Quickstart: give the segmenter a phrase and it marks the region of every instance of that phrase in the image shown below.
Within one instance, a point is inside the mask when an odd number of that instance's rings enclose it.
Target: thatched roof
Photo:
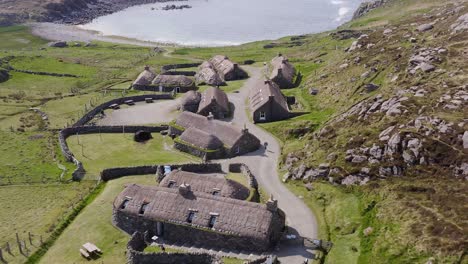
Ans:
[[[229,103],[228,98],[225,92],[218,88],[214,87],[210,87],[204,91],[201,96],[201,99],[198,111],[199,112],[209,105],[210,105],[213,100],[216,101],[217,104],[220,109],[225,112],[229,112],[230,106],[229,108]]]
[[[191,90],[184,94],[184,95],[181,99],[181,105],[197,105],[200,103],[201,99],[201,95],[200,93],[196,91]]]
[[[241,69],[238,65],[230,60],[227,56],[221,55],[217,55],[212,58],[209,61],[214,67],[220,76],[225,80],[238,79],[245,78],[248,76],[246,72]],[[230,78],[226,77],[229,76]]]
[[[152,82],[152,84],[157,86],[161,85],[165,87],[194,87],[195,85],[195,81],[190,78],[186,76],[182,75],[165,75],[159,74]]]
[[[215,195],[237,199],[244,200],[249,196],[249,189],[241,184],[232,180],[228,179],[227,180],[223,174],[201,174],[177,170],[175,170],[168,175],[160,182],[159,186],[164,187],[168,187],[172,184],[172,188],[176,188],[183,183],[191,185],[191,190],[195,192],[202,192],[214,195],[214,192],[219,192]]]
[[[293,86],[294,76],[295,78],[296,71],[294,67],[291,63],[289,63],[288,59],[280,54],[276,57],[272,59],[271,63],[273,68],[271,74],[270,79],[276,82],[280,87],[281,88],[289,88]]]
[[[279,88],[278,85],[270,80],[265,80],[261,85],[255,86],[250,90],[250,94],[249,99],[251,111],[254,112],[265,104],[269,101],[270,97],[281,107],[286,111],[290,111],[286,100]]]
[[[222,121],[203,116],[189,112],[182,112],[175,121],[177,125],[182,127],[186,129],[191,128],[196,128],[210,134],[216,135],[223,143],[223,144],[232,147],[243,135],[243,133],[248,133],[241,128],[235,125]]]
[[[196,81],[198,84],[217,85],[225,85],[225,84],[224,80],[220,77],[211,63],[205,61],[205,62],[200,65],[198,73],[195,76]]]
[[[223,143],[215,136],[209,133],[203,131],[199,129],[192,127],[191,127],[187,129],[181,134],[180,139],[184,141],[185,142],[203,149],[208,150],[217,150],[222,148],[223,147]]]
[[[114,202],[114,209],[121,212],[138,216],[154,221],[163,221],[212,230],[208,227],[211,216],[216,215],[216,222],[214,223],[213,230],[219,232],[256,239],[262,239],[268,241],[273,228],[274,220],[279,216],[277,212],[269,211],[265,204],[254,203],[218,196],[200,192],[182,192],[181,190],[154,186],[141,186],[133,184],[126,187],[117,197]],[[187,222],[187,218],[190,212],[196,212],[191,224]],[[147,204],[146,208],[143,214],[139,214],[141,208],[143,204]],[[120,206],[127,201],[124,209]]]
[[[146,66],[143,72],[142,71],[134,82],[133,85],[139,85],[143,86],[150,85],[156,76],[156,74],[147,66]]]

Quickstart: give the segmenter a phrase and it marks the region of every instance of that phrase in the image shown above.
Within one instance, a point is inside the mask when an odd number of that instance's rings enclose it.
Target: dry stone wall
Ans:
[[[161,181],[164,177],[164,166],[170,166],[172,170],[177,169],[190,172],[199,173],[218,173],[222,172],[221,164],[210,163],[194,164],[191,163],[187,164],[165,165],[152,165],[144,166],[128,167],[114,168],[106,169],[101,172],[101,180],[106,181],[112,180],[123,177],[133,175],[144,175],[153,174],[158,175],[158,181]]]
[[[141,102],[146,100],[146,98],[150,98],[154,100],[167,100],[174,99],[172,95],[168,93],[166,94],[151,94],[125,97],[114,99],[100,105],[90,111],[74,124],[73,127],[76,127],[83,126],[94,118],[95,116],[103,111],[113,104],[123,104],[128,100],[132,100],[135,102]]]

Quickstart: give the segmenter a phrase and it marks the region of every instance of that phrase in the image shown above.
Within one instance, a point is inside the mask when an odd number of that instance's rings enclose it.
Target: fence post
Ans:
[[[33,245],[32,240],[32,236],[30,232],[28,232],[28,236],[31,247]]]
[[[13,255],[11,251],[10,245],[8,241],[7,240],[5,247],[6,247],[6,251],[11,255]]]
[[[6,262],[3,256],[2,248],[0,248],[0,261],[1,261],[5,263]]]

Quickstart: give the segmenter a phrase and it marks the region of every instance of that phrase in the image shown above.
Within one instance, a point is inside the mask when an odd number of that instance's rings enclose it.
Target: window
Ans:
[[[129,202],[129,199],[125,199],[122,203],[120,207],[120,209],[125,209]]]
[[[188,224],[189,223],[193,223],[192,222],[195,216],[195,212],[194,211],[190,211],[192,212],[189,212],[187,219]]]
[[[215,215],[211,215],[211,217],[210,217],[208,226],[211,228],[213,228],[216,222],[217,216]]]
[[[175,186],[176,184],[176,182],[171,180],[168,185],[168,188],[172,188],[177,186]]]
[[[140,206],[139,214],[142,215],[144,214],[147,208],[148,204],[149,203],[143,203],[141,207]]]
[[[260,113],[260,120],[266,120],[266,113],[262,111]]]

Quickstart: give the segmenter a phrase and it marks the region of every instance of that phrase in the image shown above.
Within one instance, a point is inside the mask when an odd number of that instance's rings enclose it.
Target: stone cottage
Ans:
[[[295,83],[296,71],[293,65],[289,61],[288,59],[281,54],[280,53],[277,57],[273,58],[271,62],[272,70],[270,78],[273,81],[282,89],[291,88],[295,87]]]
[[[228,57],[221,55],[217,55],[209,60],[204,62],[199,66],[199,70],[196,76],[197,84],[206,84],[214,86],[225,85],[225,81],[238,80],[247,78],[248,76],[247,72],[242,69],[238,64],[231,61]]]
[[[208,61],[214,66],[214,67],[221,78],[226,81],[238,80],[247,78],[248,76],[247,72],[242,69],[242,68],[238,66],[238,64],[233,62],[226,56],[221,55],[217,55]]]
[[[156,76],[156,74],[151,70],[149,66],[145,66],[144,71],[139,74],[137,78],[133,83],[133,88],[139,90],[145,90],[150,88],[152,82]]]
[[[193,79],[184,75],[163,74],[157,75],[151,70],[149,66],[146,66],[143,72],[138,75],[137,79],[133,83],[132,87],[137,90],[155,91],[164,92],[170,92],[174,91],[178,93],[183,93],[188,91],[197,89],[195,82]]]
[[[286,119],[290,117],[289,107],[286,99],[281,92],[277,84],[270,80],[266,80],[259,85],[255,86],[250,90],[249,100],[251,114],[254,122],[255,123],[276,121]]]
[[[189,244],[207,248],[220,248],[234,250],[244,250],[262,252],[273,248],[281,238],[285,223],[285,214],[277,207],[277,201],[271,198],[266,204],[262,204],[243,201],[191,190],[191,186],[187,184],[180,185],[176,188],[168,188],[152,186],[141,186],[131,183],[115,199],[113,205],[113,224],[129,234],[136,232],[148,232],[150,236],[154,235],[166,243],[172,243]]]
[[[178,108],[182,111],[187,111],[195,113],[197,112],[201,99],[201,95],[199,92],[195,91],[189,91],[181,98],[180,103],[180,108]]]
[[[225,197],[242,200],[246,200],[249,196],[250,192],[248,188],[235,181],[225,178],[226,174],[216,173],[196,173],[179,170],[174,170],[163,178],[163,179],[158,186],[169,188],[177,188],[183,184],[187,184],[191,186],[191,190],[195,192],[202,192],[217,196]]]
[[[226,85],[225,81],[222,79],[212,64],[207,61],[204,61],[199,67],[198,71],[195,76],[196,81],[198,85],[203,85],[218,86],[222,86]]]
[[[189,77],[182,75],[165,75],[161,74],[156,76],[152,82],[152,86],[159,88],[159,92],[170,92],[174,90],[177,93],[184,93],[188,91],[195,90],[197,89],[196,85],[194,80]]]
[[[178,116],[176,120],[169,125],[169,133],[179,137],[175,139],[175,147],[180,150],[206,159],[212,159],[230,157],[241,155],[257,150],[260,146],[260,140],[250,133],[247,129],[239,127],[233,124],[214,119],[210,116],[207,117],[189,112],[183,112]]]
[[[201,94],[201,98],[197,113],[204,116],[208,116],[211,112],[214,118],[221,119],[228,117],[230,114],[230,104],[227,96],[225,92],[218,88],[214,87],[210,87]]]

